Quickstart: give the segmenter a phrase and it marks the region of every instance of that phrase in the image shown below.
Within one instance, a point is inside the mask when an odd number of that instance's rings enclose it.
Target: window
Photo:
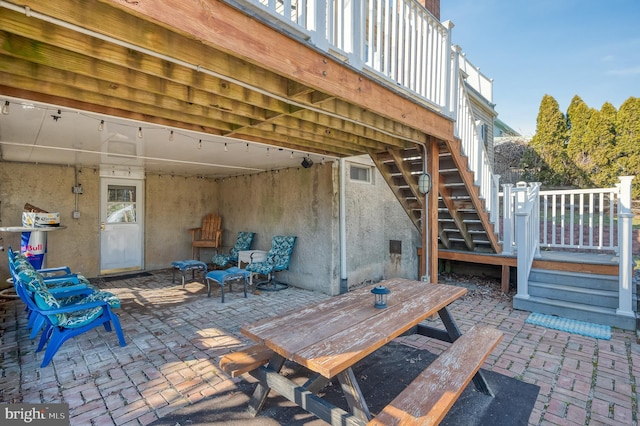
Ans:
[[[107,196],[107,223],[136,223],[136,190],[135,186],[123,186],[109,185]]]
[[[356,182],[367,183],[371,183],[372,181],[371,177],[372,175],[371,171],[371,167],[362,165],[350,164],[350,180]]]

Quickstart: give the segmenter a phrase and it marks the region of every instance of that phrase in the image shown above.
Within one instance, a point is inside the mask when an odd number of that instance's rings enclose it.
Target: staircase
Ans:
[[[636,318],[617,314],[619,278],[617,260],[605,265],[580,253],[575,253],[576,259],[567,261],[565,252],[556,260],[534,260],[534,266],[528,279],[529,299],[514,298],[514,308],[603,324],[630,330],[637,329]],[[433,179],[437,183],[438,203],[438,233],[439,258],[503,266],[503,292],[508,290],[508,271],[505,279],[504,272],[514,265],[514,256],[501,256],[501,246],[485,206],[485,200],[479,196],[478,188],[474,183],[473,173],[469,170],[467,158],[461,152],[460,143],[456,140],[450,143],[438,141],[438,179]],[[421,222],[425,199],[418,189],[418,179],[424,168],[424,159],[421,151],[418,147],[401,150],[397,149],[370,154],[375,164],[418,230],[422,231]],[[640,311],[640,302],[637,297],[637,289],[634,283],[633,305],[636,312]]]
[[[500,253],[501,247],[485,206],[485,200],[480,197],[478,188],[474,183],[473,173],[469,171],[467,158],[461,154],[460,143],[454,142],[438,141],[438,158],[439,170],[438,187],[432,190],[438,192],[438,234],[439,246],[444,249],[490,253]],[[424,168],[423,154],[416,148],[402,150],[398,149],[369,154],[391,189],[405,209],[417,229],[421,231],[421,221],[424,204],[424,196],[418,192],[418,179]]]
[[[624,329],[636,330],[636,319],[617,315],[616,311],[618,307],[618,276],[597,274],[539,269],[532,269],[528,283],[529,299],[514,299],[514,308],[583,321],[608,325]],[[637,306],[637,293],[634,285],[634,301]]]

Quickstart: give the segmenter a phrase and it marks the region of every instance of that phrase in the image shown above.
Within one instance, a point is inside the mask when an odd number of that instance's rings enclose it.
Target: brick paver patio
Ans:
[[[239,331],[241,325],[325,299],[329,296],[292,287],[280,292],[266,292],[244,299],[241,292],[229,294],[225,304],[220,303],[219,289],[215,289],[210,299],[206,297],[206,285],[189,282],[184,290],[180,284],[171,284],[171,270],[152,271],[152,276],[99,283],[100,287],[116,293],[122,299],[122,307],[117,310],[128,344],[123,348],[119,346],[115,335],[99,328],[65,342],[49,366],[40,369],[43,353],[34,353],[38,342],[27,337],[25,308],[19,301],[3,299],[0,304],[0,403],[46,403],[65,402],[69,404],[71,425],[146,425],[178,409],[234,387],[236,383],[217,368],[218,356],[251,343]],[[540,392],[529,421],[529,425],[638,425],[638,401],[640,381],[640,347],[634,332],[614,329],[612,340],[600,340],[526,324],[528,312],[512,310],[511,297],[500,295],[496,288],[472,287],[468,295],[453,304],[451,311],[463,332],[476,323],[491,324],[503,331],[505,337],[483,367],[540,386]],[[407,336],[399,339],[403,343],[438,353],[448,344],[417,336]]]

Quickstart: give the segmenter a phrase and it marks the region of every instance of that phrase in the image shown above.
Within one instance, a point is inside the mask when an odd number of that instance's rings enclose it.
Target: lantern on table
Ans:
[[[380,309],[387,308],[387,298],[390,291],[389,289],[380,285],[375,287],[371,291],[375,297],[374,307]]]

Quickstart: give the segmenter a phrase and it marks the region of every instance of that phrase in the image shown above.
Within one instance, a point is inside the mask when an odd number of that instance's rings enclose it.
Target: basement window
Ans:
[[[367,183],[369,184],[372,183],[372,168],[369,166],[365,166],[361,165],[351,164],[349,170],[350,176],[350,180],[354,182]]]

